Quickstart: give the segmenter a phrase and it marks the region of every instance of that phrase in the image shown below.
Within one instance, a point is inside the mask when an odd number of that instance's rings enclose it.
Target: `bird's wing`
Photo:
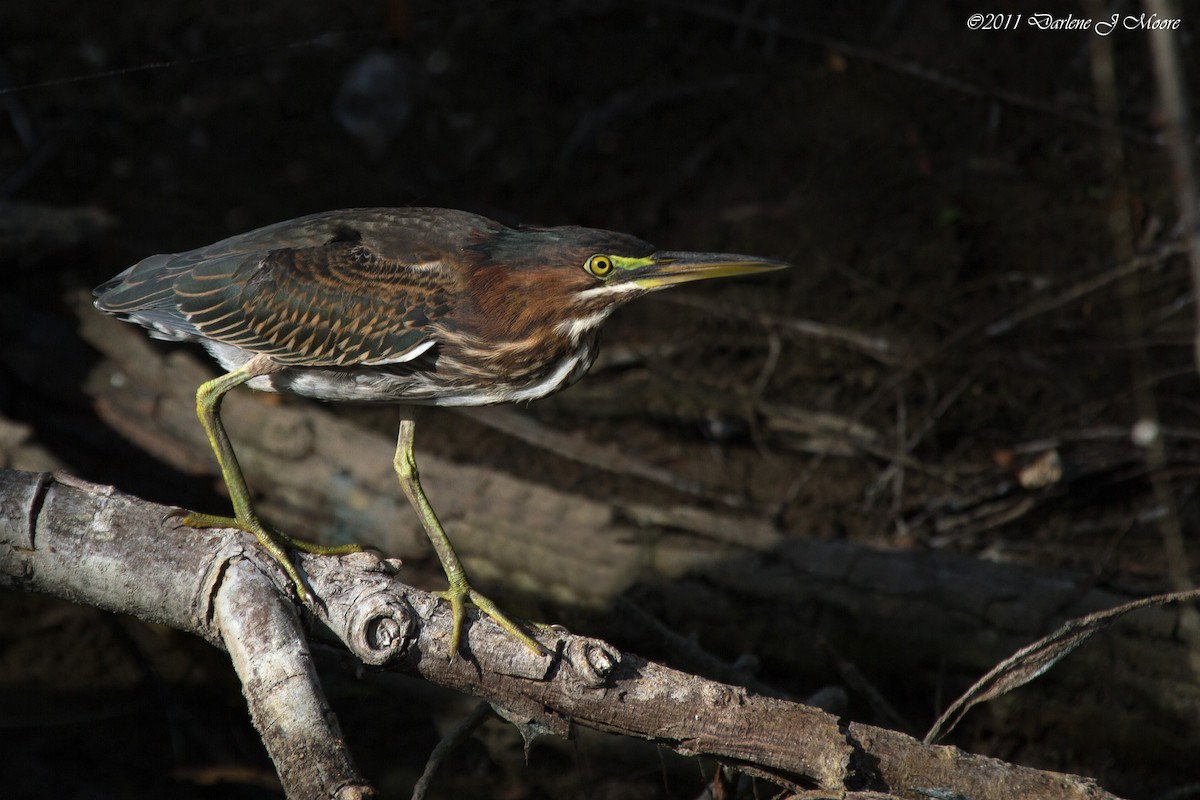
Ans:
[[[501,226],[484,218],[460,212],[431,209],[362,209],[314,215],[262,228],[193,251],[149,257],[97,289],[97,306],[182,338],[206,338],[270,356],[281,363],[320,366],[392,363],[411,359],[432,345],[430,325],[449,312],[449,295],[456,289],[458,274],[447,266],[473,237]]]
[[[385,259],[360,242],[335,241],[313,247],[277,249],[261,253],[235,255],[207,260],[178,275],[173,282],[174,305],[199,335],[253,352],[267,354],[279,363],[316,366],[395,363],[413,358],[432,344],[430,326],[449,311],[447,282],[455,279],[440,259],[416,261]]]

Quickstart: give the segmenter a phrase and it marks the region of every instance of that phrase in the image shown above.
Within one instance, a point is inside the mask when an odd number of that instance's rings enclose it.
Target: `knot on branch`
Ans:
[[[402,657],[415,637],[417,614],[402,591],[404,587],[392,578],[398,570],[398,563],[381,559],[372,552],[358,552],[332,559],[327,556],[306,559],[305,564],[319,600],[314,611],[355,656],[368,666],[384,666]]]
[[[608,684],[612,675],[620,663],[620,653],[603,641],[581,637],[572,637],[566,647],[564,655],[567,663],[571,666],[575,682],[585,688],[599,688]]]
[[[397,592],[384,588],[358,598],[347,617],[347,625],[345,631],[336,631],[353,653],[365,663],[372,666],[382,666],[402,656],[413,638],[413,630],[415,623],[415,612],[404,597]]]

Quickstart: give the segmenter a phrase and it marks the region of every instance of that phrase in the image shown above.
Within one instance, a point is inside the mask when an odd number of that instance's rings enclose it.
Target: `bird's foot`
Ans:
[[[337,546],[320,545],[291,537],[272,527],[265,525],[255,518],[245,519],[198,513],[189,513],[181,519],[184,525],[195,528],[236,528],[254,535],[261,545],[280,565],[291,580],[302,602],[306,602],[310,596],[308,590],[287,552],[290,549],[321,555],[335,555],[361,551],[362,547],[356,544]]]
[[[464,581],[457,586],[452,583],[451,588],[434,594],[450,603],[453,623],[449,650],[451,659],[458,653],[465,615],[465,606],[468,601],[495,621],[503,629],[539,656],[549,654],[548,650],[535,639],[519,624],[506,615],[492,600],[472,588]]]

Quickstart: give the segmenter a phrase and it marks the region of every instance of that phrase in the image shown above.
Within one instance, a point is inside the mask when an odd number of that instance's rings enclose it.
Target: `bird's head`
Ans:
[[[477,296],[494,299],[495,305],[485,310],[494,320],[497,313],[509,317],[508,323],[512,328],[539,327],[550,323],[588,329],[598,326],[615,307],[650,292],[685,283],[716,278],[739,276],[781,269],[790,265],[782,261],[736,254],[660,250],[636,237],[609,231],[571,226],[547,228],[503,229],[479,247],[483,263],[475,276],[485,284]]]

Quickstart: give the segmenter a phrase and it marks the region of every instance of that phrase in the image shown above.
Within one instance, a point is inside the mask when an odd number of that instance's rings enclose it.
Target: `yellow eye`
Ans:
[[[597,277],[603,278],[609,275],[613,269],[613,263],[610,257],[603,255],[593,255],[586,263],[585,267],[588,272]]]

